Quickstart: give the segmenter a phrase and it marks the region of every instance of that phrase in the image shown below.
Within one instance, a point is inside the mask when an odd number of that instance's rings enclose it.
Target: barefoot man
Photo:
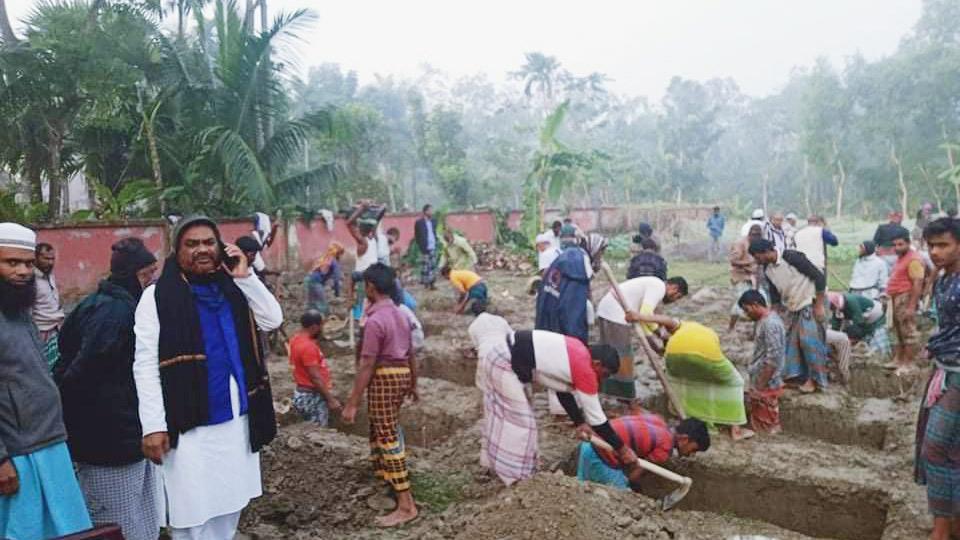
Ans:
[[[376,520],[379,527],[397,526],[415,519],[418,512],[413,496],[406,463],[403,439],[399,424],[400,409],[407,396],[418,402],[416,368],[409,321],[392,301],[396,285],[396,276],[392,268],[376,262],[363,272],[364,288],[369,304],[357,372],[352,392],[342,414],[343,421],[350,424],[354,421],[361,398],[367,392],[371,461],[376,476],[389,484],[397,495],[397,507],[393,512]]]

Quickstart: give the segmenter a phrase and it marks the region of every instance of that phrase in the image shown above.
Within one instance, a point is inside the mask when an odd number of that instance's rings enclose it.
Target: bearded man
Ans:
[[[59,392],[49,371],[39,336],[30,315],[36,296],[35,260],[36,234],[32,231],[16,223],[0,223],[0,384],[5,390],[0,393],[0,537],[21,540],[37,540],[67,535],[92,527],[83,496],[79,487],[66,443],[67,433],[63,422]]]
[[[135,313],[136,346],[134,368],[145,457],[162,466],[170,532],[173,540],[233,539],[242,511],[252,499],[262,494],[259,450],[274,438],[276,429],[270,385],[258,331],[271,332],[283,323],[283,314],[278,302],[251,270],[241,250],[233,244],[223,244],[216,223],[203,216],[180,220],[173,238],[174,253],[166,259],[158,284],[145,288]]]

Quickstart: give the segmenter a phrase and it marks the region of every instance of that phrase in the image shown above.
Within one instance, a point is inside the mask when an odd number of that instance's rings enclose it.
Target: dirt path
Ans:
[[[247,538],[467,538],[471,539],[594,538],[708,539],[717,538],[813,538],[916,539],[928,534],[923,491],[912,483],[912,428],[921,376],[894,380],[869,357],[857,355],[851,387],[812,397],[791,396],[783,401],[785,434],[734,444],[716,435],[714,448],[691,459],[672,460],[670,467],[694,478],[694,488],[679,509],[660,514],[649,497],[578,482],[561,471],[571,472],[576,446],[569,424],[548,417],[543,394],[535,402],[540,424],[541,474],[508,490],[478,464],[481,397],[473,385],[475,361],[463,353],[470,347],[466,329],[472,318],[451,315],[453,292],[443,283],[436,292],[413,288],[428,336],[422,361],[421,404],[405,408],[403,418],[415,494],[423,512],[416,522],[398,530],[379,531],[370,524],[391,503],[383,486],[374,480],[368,469],[365,418],[354,425],[322,429],[299,420],[287,404],[294,388],[285,358],[275,357],[270,364],[281,425],[280,436],[263,454],[264,495],[244,513],[241,529]],[[718,329],[729,358],[741,365],[749,359],[748,325],[729,336],[723,330],[731,300],[726,290],[701,290],[671,309]],[[498,272],[487,275],[494,307],[517,328],[533,327],[533,299],[525,294],[526,278]],[[331,362],[337,395],[347,395],[353,376],[353,353],[326,341],[322,345]],[[663,410],[664,401],[651,369],[639,366],[641,392],[649,409]],[[292,296],[283,300],[288,321],[294,321],[302,308],[297,275],[286,288]],[[662,494],[667,486],[652,480],[645,490],[652,495]]]

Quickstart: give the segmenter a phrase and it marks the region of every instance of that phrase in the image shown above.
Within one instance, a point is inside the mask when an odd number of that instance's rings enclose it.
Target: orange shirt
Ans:
[[[329,368],[324,355],[319,347],[311,336],[304,332],[300,332],[294,336],[290,342],[290,364],[292,368],[294,380],[297,386],[308,388],[316,388],[309,375],[307,368],[311,366],[318,366],[321,373],[321,380],[327,389],[331,389],[331,380]]]

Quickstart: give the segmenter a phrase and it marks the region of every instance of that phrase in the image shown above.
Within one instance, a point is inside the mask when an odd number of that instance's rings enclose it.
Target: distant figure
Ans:
[[[783,213],[777,212],[772,215],[770,219],[765,225],[763,231],[763,237],[772,242],[775,246],[777,250],[781,252],[787,249],[786,231],[783,227],[784,219]]]
[[[435,289],[437,254],[437,246],[436,221],[433,216],[433,208],[429,203],[423,206],[421,217],[415,223],[415,240],[421,254],[421,266],[420,281],[422,285],[432,290]]]
[[[399,270],[403,254],[400,239],[400,230],[394,226],[386,230],[386,236],[389,252],[388,260],[391,267]]]
[[[588,313],[587,303],[590,296],[590,282],[594,274],[593,261],[599,261],[606,244],[602,236],[596,235],[600,240],[593,247],[598,251],[590,253],[579,245],[574,227],[565,224],[560,235],[564,247],[562,253],[545,273],[537,299],[536,320],[536,330],[547,330],[578,338],[586,344],[588,340]]]
[[[559,256],[561,252],[559,247],[554,246],[552,239],[549,233],[544,233],[536,236],[536,245],[538,260],[538,271],[541,276]]]
[[[468,240],[461,235],[454,233],[451,229],[446,228],[443,233],[445,244],[443,255],[440,264],[441,267],[448,266],[454,270],[475,270],[478,258]]]
[[[740,318],[747,318],[738,301],[746,291],[761,289],[759,267],[755,259],[750,255],[749,250],[750,243],[762,238],[762,227],[755,223],[751,228],[748,236],[737,240],[730,248],[729,256],[731,285],[733,286],[735,300],[730,312],[728,331],[732,332]]]
[[[639,250],[644,249],[650,249],[659,254],[661,248],[660,244],[654,234],[654,230],[652,226],[645,222],[640,222],[638,226],[638,234],[633,237],[633,242],[631,246],[631,253],[635,249]],[[647,248],[641,247],[648,242],[644,242],[645,239],[654,246]]]
[[[926,271],[921,256],[912,248],[908,232],[904,229],[898,232],[893,239],[894,251],[897,257],[887,284],[887,291],[892,309],[894,330],[897,340],[894,350],[895,366],[900,373],[914,364],[920,337],[918,333],[916,315],[922,294]]]
[[[56,251],[50,244],[41,242],[36,245],[36,263],[34,267],[34,271],[36,286],[36,297],[32,312],[33,320],[37,328],[41,342],[45,345],[45,355],[50,366],[54,365],[59,357],[57,347],[59,330],[65,318],[58,286],[53,272],[56,261]]]
[[[477,306],[485,306],[488,302],[488,293],[486,284],[481,276],[470,270],[452,270],[449,266],[445,266],[440,270],[443,277],[448,279],[459,295],[458,301],[454,311],[457,314],[462,314],[465,310],[468,303],[472,301]]]
[[[827,265],[827,246],[838,246],[838,239],[827,227],[825,220],[821,216],[815,215],[808,216],[807,225],[794,235],[795,250],[803,254],[819,270],[825,273]]]
[[[750,220],[745,223],[741,228],[740,233],[740,237],[746,237],[749,233],[750,228],[754,225],[760,225],[762,229],[766,222],[765,213],[762,209],[755,209],[751,215]]]
[[[785,217],[785,222],[783,226],[786,236],[788,249],[795,249],[794,236],[798,230],[798,218],[796,214],[790,211]]]
[[[266,264],[259,252],[271,246],[275,238],[276,233],[279,227],[279,222],[275,222],[271,223],[270,217],[266,214],[261,212],[257,212],[252,220],[254,227],[250,235],[258,242],[260,249],[257,253],[252,267],[259,275],[263,273],[266,268]]]
[[[916,220],[912,233],[912,239],[915,245],[920,249],[925,249],[925,243],[923,239],[923,231],[928,224],[933,220],[933,205],[929,203],[924,203],[921,208],[917,213]]]
[[[356,250],[357,256],[353,274],[351,276],[355,294],[352,315],[355,321],[360,321],[363,314],[363,306],[366,299],[362,274],[368,268],[380,260],[380,249],[381,238],[377,231],[380,219],[369,212],[376,209],[370,201],[363,200],[359,202],[347,220],[347,228],[356,243]]]
[[[720,207],[714,207],[712,215],[708,218],[706,226],[711,238],[711,243],[708,254],[708,261],[713,262],[720,253],[720,243],[725,227],[726,222],[725,218],[720,212]]]
[[[849,286],[849,292],[874,300],[878,300],[885,293],[889,276],[889,269],[886,263],[876,255],[874,241],[863,241],[859,247],[859,257],[854,264]]]
[[[659,247],[652,238],[642,237],[639,244],[640,249],[632,257],[629,263],[627,273],[627,279],[631,279],[639,277],[650,276],[666,281],[668,273],[668,268],[666,260],[659,253]]]
[[[290,341],[289,361],[295,385],[293,400],[293,406],[304,419],[315,423],[322,427],[328,427],[330,412],[341,410],[341,404],[332,392],[332,386],[330,370],[325,356],[315,340],[322,335],[324,319],[320,311],[308,310],[301,316],[301,329]]]
[[[551,228],[544,233],[550,240],[552,246],[557,249],[561,249],[560,235],[563,223],[559,220],[552,221]]]
[[[874,235],[873,240],[876,246],[876,254],[887,263],[888,268],[892,269],[897,257],[893,246],[895,238],[902,236],[905,232],[908,239],[909,237],[909,231],[902,224],[903,216],[901,212],[893,211],[888,214],[888,223],[879,225]]]
[[[305,278],[306,301],[306,310],[317,310],[322,316],[327,316],[330,310],[326,294],[326,285],[332,284],[334,295],[339,298],[341,293],[342,272],[340,260],[345,251],[343,246],[338,242],[330,242],[325,254],[318,260]]]

